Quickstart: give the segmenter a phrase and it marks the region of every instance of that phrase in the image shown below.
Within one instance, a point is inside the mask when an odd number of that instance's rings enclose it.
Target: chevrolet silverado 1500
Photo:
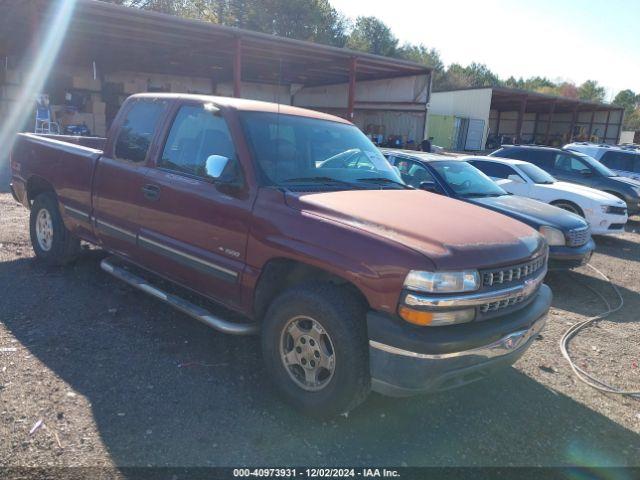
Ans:
[[[118,113],[106,139],[19,135],[11,154],[13,195],[30,211],[31,242],[37,257],[50,264],[64,264],[78,256],[80,240],[98,245],[113,255],[102,260],[102,269],[224,333],[261,335],[264,368],[286,400],[304,412],[322,416],[348,411],[362,401],[371,389],[390,395],[406,395],[449,388],[480,379],[498,367],[510,365],[524,353],[543,326],[551,299],[550,289],[542,283],[547,269],[548,248],[542,236],[526,225],[495,212],[407,186],[370,141],[350,122],[336,117],[289,106],[208,96],[168,94],[141,94],[130,97]],[[239,314],[233,318],[217,315],[186,295],[177,294],[163,284],[197,293],[196,297],[216,302]]]

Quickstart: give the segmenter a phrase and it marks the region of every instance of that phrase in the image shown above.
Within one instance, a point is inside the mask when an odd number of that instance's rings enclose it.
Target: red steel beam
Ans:
[[[347,119],[352,121],[354,117],[355,93],[356,82],[357,62],[357,57],[350,57],[349,72],[348,99]]]
[[[549,143],[550,129],[552,121],[552,118],[555,112],[555,108],[557,103],[557,100],[555,100],[551,103],[551,107],[549,111],[548,116],[545,134],[545,138],[544,141],[545,145],[548,145]]]
[[[604,134],[603,138],[603,142],[606,143],[607,141],[607,135],[609,127],[611,112],[613,110],[609,109],[607,113],[607,116],[606,121]]]
[[[233,69],[233,73],[234,97],[238,98],[241,97],[241,90],[242,68],[242,41],[241,37],[237,37],[235,43],[235,47]]]
[[[520,108],[517,121],[516,134],[516,144],[520,144],[522,140],[522,131],[524,119],[528,96],[524,96],[521,101]]]
[[[573,134],[574,130],[577,120],[577,115],[579,104],[577,103],[574,108],[572,114],[572,118],[569,131],[568,134],[568,143],[571,143],[573,140]]]
[[[592,140],[591,139],[593,127],[595,116],[596,111],[594,110],[593,109],[592,114],[590,120],[589,128],[588,133],[588,141]]]

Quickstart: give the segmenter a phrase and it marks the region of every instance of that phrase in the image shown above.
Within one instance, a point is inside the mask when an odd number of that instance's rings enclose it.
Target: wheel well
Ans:
[[[335,285],[342,285],[347,289],[360,301],[368,305],[366,298],[362,292],[351,282],[339,276],[320,268],[289,259],[272,259],[265,265],[259,278],[255,289],[253,310],[257,320],[263,316],[274,298],[281,292],[294,285],[304,283],[331,283]]]
[[[604,192],[614,196],[626,202],[626,201],[623,195],[619,194],[619,193],[607,190],[604,190]]]
[[[47,192],[52,192],[55,196],[55,191],[52,185],[47,181],[40,177],[32,176],[27,182],[26,191],[27,189],[27,197],[30,205],[36,197],[42,193]]]
[[[568,200],[564,200],[560,199],[562,200],[556,200],[552,202],[551,201],[551,205],[558,206],[556,205],[563,204],[567,204],[573,206],[580,215],[584,217],[584,213],[581,207],[574,202]]]

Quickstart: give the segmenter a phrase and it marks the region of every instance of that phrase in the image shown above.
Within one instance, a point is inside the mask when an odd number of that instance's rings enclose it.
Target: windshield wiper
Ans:
[[[377,184],[391,184],[400,186],[405,189],[415,189],[411,186],[385,177],[373,177],[369,178],[360,178],[355,181],[362,182],[367,182]]]
[[[460,196],[467,198],[470,197],[480,198],[485,197],[498,197],[503,196],[506,194],[498,193],[488,193],[476,192],[474,193],[467,193]]]
[[[341,185],[348,186],[354,188],[361,188],[361,186],[353,183],[325,176],[313,176],[309,177],[299,177],[286,179],[281,182],[286,183],[323,183],[329,185]]]

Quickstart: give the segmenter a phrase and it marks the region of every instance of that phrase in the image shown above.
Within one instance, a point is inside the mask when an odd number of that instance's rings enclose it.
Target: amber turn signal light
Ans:
[[[399,315],[406,321],[413,324],[421,326],[426,326],[430,324],[433,319],[433,313],[425,311],[414,310],[403,305],[399,306]]]

